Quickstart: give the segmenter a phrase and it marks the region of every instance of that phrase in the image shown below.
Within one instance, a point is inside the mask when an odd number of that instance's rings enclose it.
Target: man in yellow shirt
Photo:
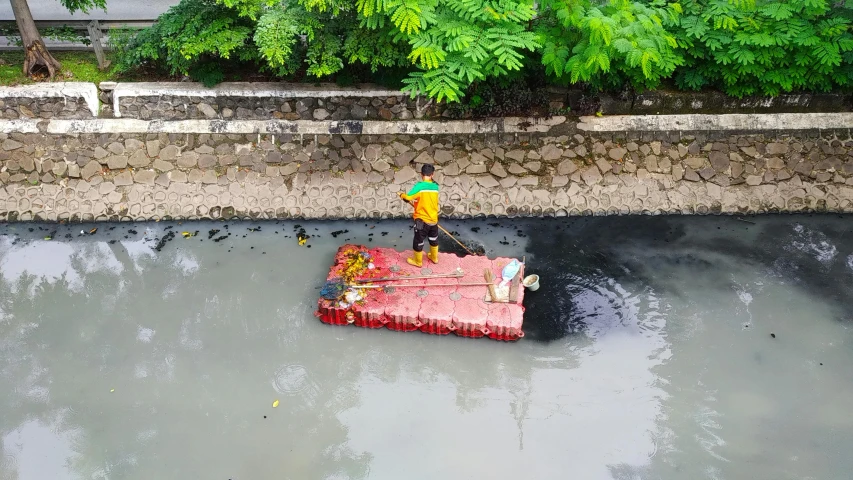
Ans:
[[[432,165],[426,164],[421,168],[422,181],[418,182],[408,193],[399,192],[400,198],[413,204],[414,208],[413,218],[415,222],[413,246],[413,258],[407,258],[407,263],[417,267],[422,267],[424,241],[428,240],[430,247],[428,257],[433,263],[438,264],[438,223],[439,201],[439,185],[432,180],[435,169]]]

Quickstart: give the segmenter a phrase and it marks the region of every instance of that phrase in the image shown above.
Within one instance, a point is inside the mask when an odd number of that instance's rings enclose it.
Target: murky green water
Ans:
[[[437,478],[542,479],[849,479],[853,461],[853,218],[788,216],[749,219],[681,217],[591,218],[567,220],[446,224],[495,255],[527,255],[530,271],[542,275],[542,289],[527,295],[526,338],[515,343],[323,325],[312,312],[334,250],[344,241],[409,248],[407,223],[303,223],[311,248],[297,246],[293,223],[124,224],[72,228],[31,225],[0,225],[0,479],[433,479]],[[152,249],[170,229],[178,234],[159,251]],[[185,240],[179,233],[199,230],[199,235]]]

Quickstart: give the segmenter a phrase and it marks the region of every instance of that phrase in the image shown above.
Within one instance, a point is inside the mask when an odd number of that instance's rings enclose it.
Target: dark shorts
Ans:
[[[428,241],[430,246],[438,246],[438,225],[436,224],[430,225],[419,219],[415,220],[413,246],[413,250],[418,252],[423,251],[425,240]]]

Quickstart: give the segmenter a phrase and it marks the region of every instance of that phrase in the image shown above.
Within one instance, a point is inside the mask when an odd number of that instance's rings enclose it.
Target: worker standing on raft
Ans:
[[[402,200],[412,203],[414,207],[413,218],[415,222],[413,246],[413,258],[407,258],[407,263],[420,268],[423,263],[423,249],[425,240],[428,240],[430,246],[428,256],[429,260],[436,264],[438,263],[438,223],[439,201],[439,185],[432,179],[435,169],[431,164],[424,164],[421,169],[422,181],[418,182],[408,193],[400,192],[399,196]]]

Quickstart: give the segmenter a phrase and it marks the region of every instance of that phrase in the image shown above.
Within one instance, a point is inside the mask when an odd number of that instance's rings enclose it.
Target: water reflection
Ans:
[[[211,242],[202,223],[199,237],[172,240],[160,253],[152,249],[170,225],[102,227],[99,233],[51,241],[0,230],[0,391],[12,393],[0,396],[1,478],[394,478],[549,478],[619,479],[739,478],[794,477],[837,478],[852,464],[831,445],[853,446],[853,421],[846,411],[853,398],[849,331],[853,246],[843,224],[805,219],[789,222],[771,217],[754,226],[725,219],[571,219],[565,222],[519,222],[510,229],[491,223],[453,225],[463,236],[485,242],[491,255],[527,255],[529,268],[544,279],[541,290],[527,297],[526,340],[512,343],[325,326],[312,316],[318,286],[341,238],[329,238],[338,225],[310,224],[312,249],[297,247],[292,224],[264,224],[262,232],[248,232],[246,224],[231,224],[232,240]],[[408,240],[376,232],[402,230],[401,222],[347,227],[351,241],[402,247]]]
[[[334,383],[281,400],[283,409],[270,410],[272,394],[258,387],[271,375],[268,365],[290,358],[299,362],[304,344],[299,337],[286,340],[287,350],[267,347],[287,325],[268,321],[276,317],[262,297],[239,291],[222,276],[252,277],[254,266],[221,274],[218,285],[206,281],[202,290],[190,286],[201,267],[193,252],[181,249],[162,256],[147,255],[138,242],[87,242],[67,243],[38,241],[11,246],[11,240],[3,237],[2,274],[0,293],[7,316],[0,328],[3,391],[16,392],[1,399],[5,462],[0,478],[41,479],[53,470],[34,469],[31,459],[42,456],[40,433],[28,425],[51,424],[59,439],[77,438],[64,444],[63,458],[76,458],[58,478],[186,477],[237,476],[268,478],[271,472],[289,472],[287,478],[325,477],[343,471],[351,479],[365,476],[364,455],[345,446],[345,433],[333,414],[350,405],[355,397]],[[48,420],[55,405],[68,406],[61,426]],[[171,289],[180,293],[167,301],[160,293]],[[15,425],[15,419],[35,417],[23,426]],[[211,456],[210,452],[233,452],[233,456]],[[317,377],[335,378],[320,370]]]
[[[63,427],[66,411],[52,412],[53,418],[44,423],[38,420],[30,420],[26,421],[13,430],[2,436],[3,463],[0,472],[16,472],[17,478],[48,478],[61,480],[73,478],[73,465],[77,458],[74,448],[80,441],[80,431]]]

